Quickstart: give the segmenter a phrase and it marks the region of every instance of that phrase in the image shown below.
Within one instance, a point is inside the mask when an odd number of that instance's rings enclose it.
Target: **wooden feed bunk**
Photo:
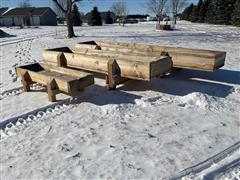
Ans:
[[[69,94],[74,93],[74,92],[83,90],[84,88],[93,84],[94,84],[94,79],[93,75],[88,73],[74,70],[67,68],[58,67],[45,64],[36,63],[34,64],[33,64],[22,66],[16,68],[17,75],[20,77],[25,91],[30,91],[30,85],[34,83],[39,83],[43,85],[47,86],[48,97],[49,101],[56,101],[56,94],[60,92],[64,92]]]
[[[83,52],[77,48],[70,48],[66,47],[46,50],[43,53],[43,58],[46,63],[66,67],[71,67],[107,74],[106,82],[109,89],[115,89],[117,85],[123,83],[129,79],[147,80],[148,81],[155,77],[166,74],[171,70],[172,66],[172,62],[170,57],[163,52],[157,57],[139,55],[128,53],[121,53],[111,52],[99,50],[95,50],[96,45],[86,44],[88,45],[84,45]],[[84,52],[89,50],[93,51]]]
[[[174,69],[175,68],[183,68],[199,70],[208,71],[213,71],[218,69],[224,65],[226,56],[226,52],[218,51],[207,50],[195,49],[186,48],[172,47],[161,46],[155,45],[147,45],[143,44],[131,43],[107,41],[90,41],[86,42],[79,43],[75,45],[75,52],[83,53],[88,54],[95,54],[98,52],[106,55],[114,53],[119,55],[128,54],[132,56],[138,56],[152,58],[159,58],[162,53],[168,54],[172,59]]]
[[[181,68],[209,71],[213,71],[223,66],[225,61],[226,52],[206,50],[182,48],[177,48],[153,45],[148,45],[131,43],[100,41],[88,41],[76,44],[74,48],[65,47],[45,50],[43,53],[43,58],[46,63],[61,66],[71,67],[88,70],[94,72],[99,72],[107,74],[107,82],[109,89],[115,89],[117,85],[122,83],[129,79],[145,80],[149,81],[153,78],[166,74],[172,69]]]

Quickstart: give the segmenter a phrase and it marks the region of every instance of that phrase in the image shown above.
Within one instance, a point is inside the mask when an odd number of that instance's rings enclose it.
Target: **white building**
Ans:
[[[33,7],[28,7],[26,8],[17,8],[9,9],[1,14],[0,15],[0,25],[3,26],[30,26],[49,25],[57,25],[57,20],[55,12],[50,8],[48,7],[41,7],[37,8]]]

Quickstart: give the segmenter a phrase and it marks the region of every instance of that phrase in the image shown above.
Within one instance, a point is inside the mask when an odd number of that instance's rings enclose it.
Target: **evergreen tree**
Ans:
[[[192,4],[183,11],[182,15],[182,19],[189,20],[192,22],[206,22],[212,24],[224,24],[228,25],[232,24],[240,26],[240,0],[199,0],[199,1],[197,6],[193,6]],[[190,15],[189,17],[189,14],[190,11],[192,11]]]
[[[198,10],[197,14],[198,12],[197,16],[197,20],[199,23],[201,16],[200,18],[201,9],[203,6],[203,0],[199,0],[197,7]]]
[[[72,22],[74,26],[81,26],[82,24],[82,22],[81,17],[79,12],[78,7],[75,3],[73,6],[72,15],[73,13]]]
[[[108,10],[107,15],[105,20],[105,24],[113,24],[113,18],[111,16],[111,12],[109,11]]]
[[[216,23],[219,24],[224,24],[228,25],[231,24],[231,20],[234,8],[235,0],[217,0],[216,13],[217,18]]]
[[[236,2],[234,6],[235,9],[234,10],[232,17],[232,24],[236,26],[240,26],[240,0],[236,0]]]
[[[205,20],[205,22],[209,23],[210,24],[216,24],[216,20],[217,20],[216,14],[217,0],[211,0],[209,3],[209,5],[207,9]]]
[[[205,22],[206,15],[208,8],[210,4],[210,1],[212,0],[204,0],[201,5],[200,8],[199,13],[198,22],[202,22],[201,23]]]
[[[101,26],[102,24],[102,20],[99,12],[98,11],[97,7],[94,7],[90,14],[89,13],[88,20],[88,25],[93,26]]]
[[[197,5],[198,6],[194,6],[192,12],[190,16],[190,21],[193,22],[197,22],[198,20],[200,7]]]
[[[190,17],[194,7],[193,3],[192,3],[186,8],[185,9],[182,13],[181,18],[183,20],[185,20],[190,21]]]

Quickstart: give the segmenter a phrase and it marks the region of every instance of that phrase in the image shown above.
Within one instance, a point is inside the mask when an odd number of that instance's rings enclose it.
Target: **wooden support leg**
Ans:
[[[170,71],[159,76],[162,78],[164,78],[168,75],[166,74],[169,73],[172,71],[173,67],[173,63],[172,61],[171,67],[172,67]],[[171,58],[171,62],[172,60],[172,59],[169,54],[168,52],[164,51],[162,51],[160,55],[163,56],[167,56]]]
[[[67,62],[65,57],[63,53],[59,53],[61,54],[58,54],[57,59],[57,65],[61,67],[66,67],[67,66]]]
[[[106,77],[106,83],[109,91],[110,90],[115,90],[117,85],[120,84],[121,84],[127,81],[128,79],[129,78],[125,78],[121,77],[121,72],[120,68],[117,63],[116,60],[113,59],[108,61],[108,75]]]
[[[56,101],[56,95],[58,90],[57,87],[56,83],[54,79],[49,79],[51,80],[48,80],[47,86],[48,98],[50,102],[52,102]]]
[[[22,76],[21,79],[21,83],[22,81],[23,88],[25,92],[29,92],[30,90],[31,79],[28,72],[26,71],[25,71]]]
[[[108,88],[109,90],[113,90],[116,89],[116,85],[115,78],[118,76],[120,76],[120,69],[116,61],[117,60],[111,59],[113,60],[109,60],[108,63],[108,75],[107,79],[108,83]]]
[[[108,63],[108,75],[107,80],[108,88],[109,90],[113,90],[116,89],[117,82],[115,81],[120,78],[120,76],[121,72],[119,67],[116,61],[117,60],[111,59],[113,60],[109,60]]]

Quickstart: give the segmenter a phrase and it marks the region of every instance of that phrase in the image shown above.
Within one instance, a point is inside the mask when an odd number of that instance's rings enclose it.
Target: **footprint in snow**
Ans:
[[[12,82],[16,82],[18,78],[19,77],[14,77],[12,80]]]
[[[15,64],[11,66],[15,68],[15,67],[19,64],[15,63],[17,64]]]

